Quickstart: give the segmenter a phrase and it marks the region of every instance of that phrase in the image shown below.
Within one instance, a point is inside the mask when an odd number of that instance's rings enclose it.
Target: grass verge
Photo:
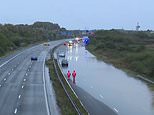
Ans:
[[[107,31],[105,31],[101,30],[103,31],[98,31],[95,33],[95,37],[96,38],[92,37],[91,42],[87,47],[87,49],[95,55],[96,55],[97,58],[102,60],[102,58],[105,62],[113,64],[113,65],[126,71],[126,72],[138,74],[153,81],[154,81],[154,33],[153,35],[147,32],[128,32],[126,31],[122,32],[113,30]]]
[[[88,50],[94,55],[95,55],[98,60],[102,60],[106,63],[111,64],[115,67],[124,71],[129,75],[135,77],[139,76],[137,75],[141,75],[141,76],[150,80],[154,82],[154,78],[152,77],[147,76],[139,72],[133,71],[133,69],[132,68],[128,68],[126,64],[123,62],[122,61],[119,57],[119,59],[113,58],[112,58],[109,56],[105,54],[98,52],[95,50],[94,50],[91,46],[86,49]]]

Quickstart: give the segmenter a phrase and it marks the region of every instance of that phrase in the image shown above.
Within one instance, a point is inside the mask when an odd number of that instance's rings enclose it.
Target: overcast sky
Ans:
[[[48,21],[56,23],[68,29],[106,29],[117,28],[122,29],[120,28],[129,29],[135,29],[135,25],[139,22],[141,27],[141,29],[153,29],[154,31],[154,0],[0,0],[0,23],[7,23],[18,24],[22,23],[27,24],[31,24],[36,21]]]

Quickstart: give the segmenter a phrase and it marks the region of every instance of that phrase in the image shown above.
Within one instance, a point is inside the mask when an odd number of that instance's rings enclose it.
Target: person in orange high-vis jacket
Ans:
[[[68,69],[67,75],[69,81],[70,79],[71,74],[69,70]]]
[[[73,83],[75,83],[76,73],[75,69],[72,74],[73,78]]]

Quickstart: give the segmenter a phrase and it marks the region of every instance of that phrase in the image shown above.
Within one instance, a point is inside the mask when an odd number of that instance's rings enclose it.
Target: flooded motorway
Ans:
[[[65,51],[66,57],[65,57],[68,61],[68,67],[66,68],[62,68],[64,73],[66,74],[69,69],[72,73],[75,69],[77,74],[76,81],[76,85],[87,92],[93,97],[101,102],[105,104],[113,110],[119,115],[154,115],[154,85],[146,83],[143,81],[129,75],[121,70],[118,69],[109,64],[102,62],[104,61],[97,60],[97,58],[85,49],[86,48],[81,46],[71,47],[65,47],[65,49],[63,45],[63,48],[59,48],[59,50],[64,51]],[[62,58],[59,58],[60,62]]]

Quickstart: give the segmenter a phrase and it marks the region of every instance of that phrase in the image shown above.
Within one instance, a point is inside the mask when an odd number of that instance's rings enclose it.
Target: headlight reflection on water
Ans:
[[[67,59],[71,61],[72,60],[72,56],[68,56],[68,58]]]
[[[68,53],[72,53],[73,52],[73,48],[74,47],[70,46],[68,48]]]
[[[78,56],[79,50],[79,46],[80,45],[76,44],[76,47],[70,46],[68,46],[67,51],[67,59],[71,61],[72,60],[76,61],[77,62],[79,58],[79,54]]]
[[[76,63],[77,62],[79,57],[77,55],[75,58]]]

